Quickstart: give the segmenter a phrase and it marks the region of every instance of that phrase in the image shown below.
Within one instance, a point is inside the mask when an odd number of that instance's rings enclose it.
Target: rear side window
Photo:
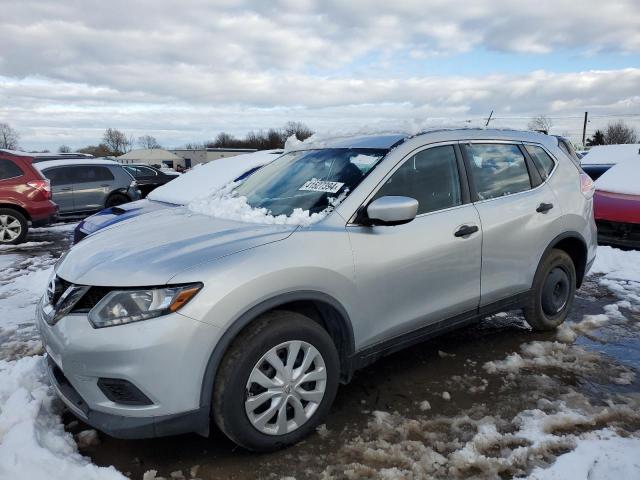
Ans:
[[[527,151],[531,157],[539,172],[541,177],[546,180],[553,169],[555,165],[554,161],[547,153],[543,148],[537,146],[529,145],[524,145]]]
[[[73,167],[57,167],[43,170],[43,175],[50,180],[52,186],[69,185],[73,183]]]
[[[511,144],[467,144],[462,146],[469,160],[470,171],[479,199],[483,200],[495,198],[517,193],[531,189],[531,183],[525,158],[517,145]]]
[[[114,180],[114,176],[108,168],[100,166],[79,166],[74,168],[74,183],[88,183],[102,181],[109,181]]]
[[[24,173],[19,166],[10,160],[0,159],[0,180],[4,180],[8,179],[22,176]]]
[[[417,213],[421,214],[449,208],[462,204],[460,181],[454,146],[448,146],[430,148],[420,152],[406,160],[403,165],[394,172],[376,194],[374,198],[379,198],[385,196],[406,196],[416,199],[419,204]]]

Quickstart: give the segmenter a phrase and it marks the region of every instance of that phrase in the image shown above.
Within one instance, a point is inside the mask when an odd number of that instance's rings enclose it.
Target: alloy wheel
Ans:
[[[22,226],[19,220],[11,215],[0,215],[0,242],[4,242],[6,243],[11,242],[18,238],[22,232]]]

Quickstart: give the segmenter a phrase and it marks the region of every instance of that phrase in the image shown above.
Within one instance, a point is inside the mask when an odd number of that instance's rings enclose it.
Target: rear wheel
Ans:
[[[312,432],[326,415],[336,394],[339,374],[339,358],[332,339],[322,327],[305,316],[293,312],[275,311],[266,314],[240,334],[230,347],[223,360],[215,383],[212,413],[218,427],[233,441],[249,450],[264,451],[274,450],[298,442]]]
[[[7,208],[0,208],[0,244],[16,244],[24,242],[26,238],[28,229],[28,223],[23,214],[15,210]]]
[[[524,310],[525,318],[531,327],[535,330],[552,330],[564,322],[572,306],[575,294],[576,284],[576,276],[575,267],[571,258],[566,252],[554,248],[541,262],[535,276],[531,300]]]
[[[123,194],[116,193],[111,195],[110,195],[107,200],[105,206],[107,208],[117,206],[126,203],[128,203],[130,200],[127,196]]]

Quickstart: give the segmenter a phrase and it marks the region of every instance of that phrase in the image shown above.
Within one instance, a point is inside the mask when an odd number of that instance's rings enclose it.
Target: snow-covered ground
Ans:
[[[640,395],[637,388],[637,364],[616,361],[594,345],[617,341],[622,331],[640,337],[640,252],[601,247],[590,277],[590,286],[580,294],[587,300],[599,288],[612,298],[600,313],[584,315],[567,323],[552,338],[525,340],[516,351],[504,352],[478,364],[475,373],[452,376],[439,391],[412,399],[417,407],[411,412],[374,409],[366,413],[369,419],[359,431],[345,435],[327,430],[325,425],[319,431],[320,442],[338,438],[338,449],[326,457],[325,467],[302,475],[306,478],[453,478],[608,479],[640,478]],[[98,441],[94,432],[85,430],[74,435],[65,430],[61,417],[62,408],[46,382],[40,345],[33,324],[32,315],[59,252],[46,250],[55,239],[46,232],[69,236],[72,225],[37,231],[33,242],[0,251],[0,451],[0,479],[120,479],[127,478],[113,467],[97,467],[78,448]],[[465,400],[496,391],[495,398],[465,405]],[[465,397],[454,413],[438,405],[455,405],[461,395]],[[444,362],[456,356],[443,351],[438,354]],[[509,404],[524,406],[507,415]],[[464,361],[472,365],[477,361],[470,357]],[[576,384],[587,384],[585,388],[572,387]]]

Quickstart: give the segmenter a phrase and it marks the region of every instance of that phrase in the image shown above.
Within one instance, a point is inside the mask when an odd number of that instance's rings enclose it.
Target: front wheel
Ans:
[[[116,193],[109,196],[106,202],[105,207],[106,208],[117,206],[126,203],[130,202],[130,200],[127,196],[123,194]]]
[[[570,256],[562,250],[552,249],[546,257],[541,261],[533,283],[532,295],[528,305],[524,310],[525,319],[533,329],[541,331],[554,329],[564,322],[571,308],[575,296],[576,282],[575,266]]]
[[[236,338],[225,355],[215,382],[212,412],[217,425],[230,439],[249,450],[270,451],[296,443],[311,433],[326,415],[336,394],[339,374],[339,358],[331,337],[320,325],[305,316],[292,312],[274,311],[268,313],[252,324]]]

